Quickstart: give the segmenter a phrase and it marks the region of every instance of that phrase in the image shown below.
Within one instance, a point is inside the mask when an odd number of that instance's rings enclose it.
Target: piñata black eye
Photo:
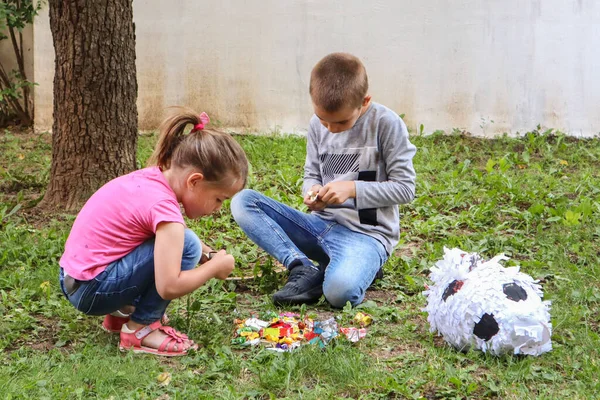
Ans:
[[[508,283],[503,285],[503,291],[508,299],[517,302],[523,300],[524,302],[527,298],[527,292],[523,288],[518,285],[514,283]]]
[[[487,341],[491,339],[495,335],[499,332],[499,326],[497,322],[494,318],[493,314],[489,314],[485,313],[482,317],[478,323],[474,327],[473,331],[474,335],[483,340]]]

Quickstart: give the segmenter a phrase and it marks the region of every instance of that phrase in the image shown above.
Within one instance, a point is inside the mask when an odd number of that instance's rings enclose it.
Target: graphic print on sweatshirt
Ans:
[[[342,176],[351,173],[359,173],[359,153],[354,154],[322,154],[321,157],[322,173],[325,181],[327,182],[335,180],[336,176]]]
[[[332,181],[358,180],[365,181],[376,181],[377,170],[377,166],[379,155],[376,147],[365,147],[361,148],[347,148],[342,150],[346,153],[325,153],[320,155],[321,173],[325,184]],[[361,224],[374,225],[378,225],[377,216],[377,209],[368,209],[358,210],[358,216]],[[356,202],[350,201],[354,204]]]

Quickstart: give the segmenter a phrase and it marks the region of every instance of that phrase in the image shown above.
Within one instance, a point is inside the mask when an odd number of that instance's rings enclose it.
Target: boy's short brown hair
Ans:
[[[331,53],[319,61],[313,69],[311,74],[309,90],[313,103],[328,112],[336,112],[345,106],[356,107],[360,107],[368,91],[368,80],[366,70],[361,61],[356,57],[347,53]]]

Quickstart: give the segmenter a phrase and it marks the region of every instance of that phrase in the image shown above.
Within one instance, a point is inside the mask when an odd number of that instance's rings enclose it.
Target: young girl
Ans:
[[[197,345],[185,335],[162,324],[165,311],[170,301],[192,292],[212,278],[225,279],[234,268],[234,258],[224,250],[214,251],[200,240],[194,232],[186,228],[180,207],[181,203],[187,217],[193,219],[208,215],[220,209],[224,200],[229,199],[246,185],[248,164],[244,151],[230,135],[204,128],[209,121],[205,113],[199,115],[188,109],[178,108],[178,113],[163,122],[158,143],[150,161],[151,166],[114,179],[103,186],[90,198],[78,214],[66,243],[64,253],[60,261],[60,285],[67,299],[80,311],[89,315],[107,315],[103,323],[105,330],[120,331],[120,349],[166,356],[182,356]],[[187,125],[194,125],[189,134],[183,134]]]

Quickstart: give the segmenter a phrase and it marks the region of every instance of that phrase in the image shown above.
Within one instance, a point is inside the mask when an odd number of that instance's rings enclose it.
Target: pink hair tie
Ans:
[[[210,119],[208,115],[204,112],[202,112],[199,117],[200,121],[198,124],[194,125],[194,126],[191,132],[193,133],[194,132],[199,131],[204,129],[205,125],[207,125],[210,121]]]

